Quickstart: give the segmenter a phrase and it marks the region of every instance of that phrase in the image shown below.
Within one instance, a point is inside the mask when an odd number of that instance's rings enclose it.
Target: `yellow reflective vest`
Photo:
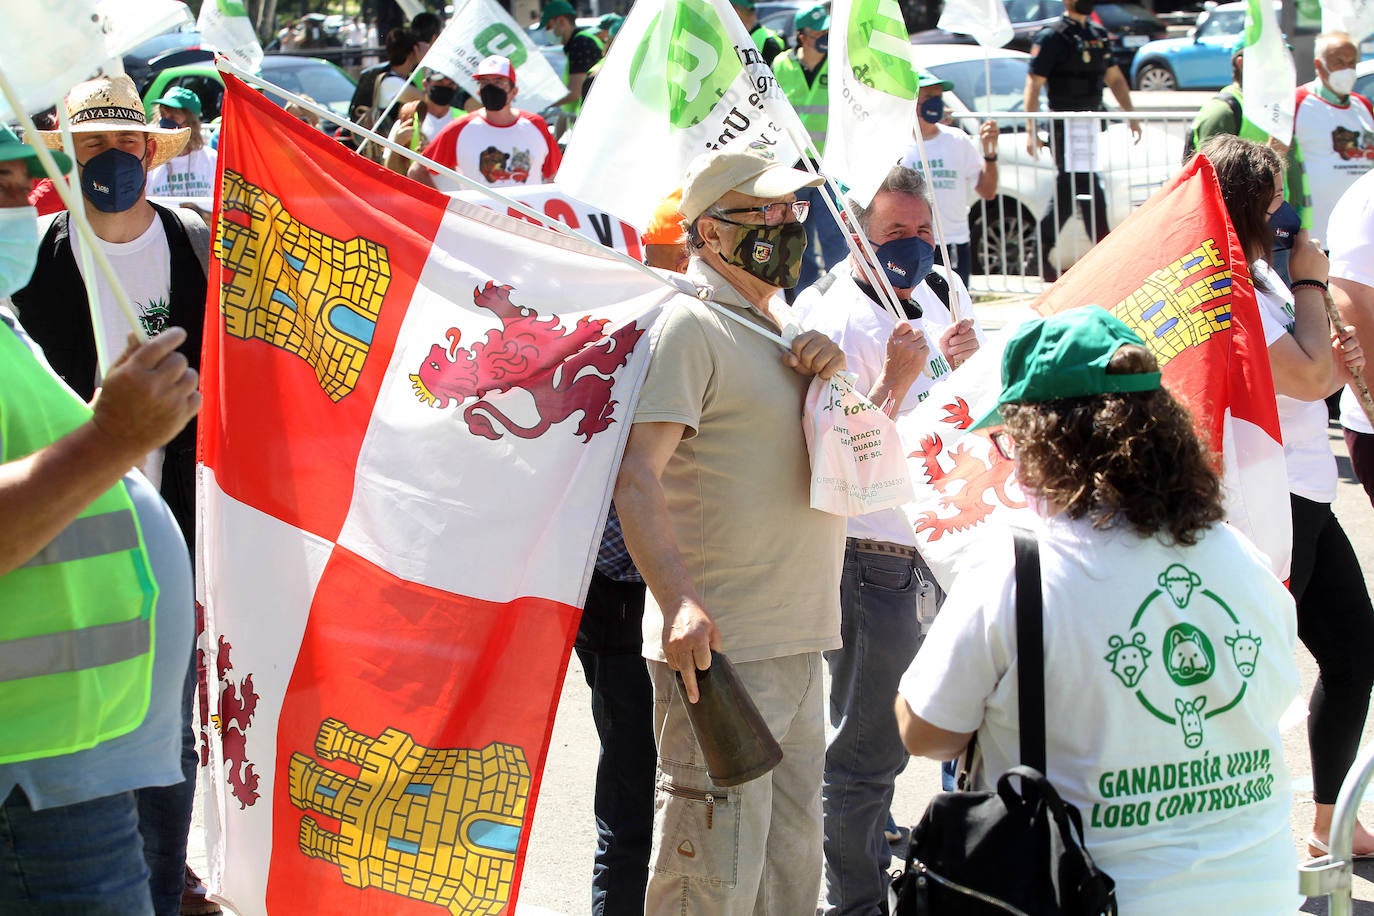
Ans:
[[[154,642],[154,618],[158,589],[132,499],[122,481],[103,493],[34,557],[0,578],[0,764],[73,753],[134,730],[145,719],[150,700]],[[37,360],[10,326],[0,320],[0,462],[14,461],[40,450],[84,424],[92,416],[89,408]]]
[[[797,52],[794,48],[775,58],[772,67],[779,86],[793,106],[819,152],[824,153],[828,122],[828,56],[823,60],[813,81],[808,85],[803,68],[797,56]]]

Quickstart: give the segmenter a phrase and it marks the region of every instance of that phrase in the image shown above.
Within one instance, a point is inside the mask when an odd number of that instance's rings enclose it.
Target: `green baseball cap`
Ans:
[[[756,8],[755,0],[730,0],[731,5],[737,7],[748,10],[755,10]]]
[[[623,17],[615,12],[608,13],[601,17],[598,24],[599,29],[608,31],[608,33],[617,30],[621,23],[623,23]]]
[[[806,30],[818,32],[825,32],[829,30],[830,24],[830,18],[824,7],[819,5],[808,9],[798,11],[794,17],[794,25],[797,30]]]
[[[1088,397],[1111,392],[1140,392],[1156,390],[1161,386],[1161,373],[1107,374],[1108,363],[1117,349],[1126,344],[1144,346],[1143,340],[1123,322],[1099,306],[1088,305],[1044,318],[1031,320],[1021,325],[1007,344],[1003,354],[1001,372],[1004,389],[994,409],[972,428],[979,429],[1002,424],[1000,409],[1005,404],[1034,404],[1070,398]]]
[[[938,86],[944,91],[953,91],[954,87],[953,83],[947,80],[942,80],[929,72],[921,69],[918,73],[918,89],[933,86]]]
[[[0,161],[26,160],[29,177],[40,178],[48,177],[36,152],[16,135],[8,126],[0,124]],[[54,149],[50,151],[57,166],[64,173],[70,173],[72,166],[70,158],[60,150]]]
[[[558,17],[565,16],[576,19],[576,10],[568,0],[551,0],[542,10],[540,22],[541,27],[546,28],[551,20]]]
[[[155,100],[154,104],[185,110],[200,118],[202,114],[202,104],[198,95],[191,89],[182,86],[178,86],[167,90],[161,98]]]

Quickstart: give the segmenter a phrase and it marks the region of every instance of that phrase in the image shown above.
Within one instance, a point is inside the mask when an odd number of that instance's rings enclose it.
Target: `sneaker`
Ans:
[[[183,916],[210,916],[222,913],[222,909],[218,904],[207,899],[208,889],[188,865],[185,869],[184,885],[179,912]]]

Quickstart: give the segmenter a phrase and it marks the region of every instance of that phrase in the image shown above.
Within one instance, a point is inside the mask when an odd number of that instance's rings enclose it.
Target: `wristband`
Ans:
[[[1301,287],[1308,287],[1318,289],[1324,293],[1328,292],[1328,284],[1318,280],[1309,278],[1305,279],[1294,280],[1290,285],[1290,291],[1295,291]]]
[[[983,157],[985,161],[990,162],[998,162],[998,157],[997,153],[992,155],[984,155]]]

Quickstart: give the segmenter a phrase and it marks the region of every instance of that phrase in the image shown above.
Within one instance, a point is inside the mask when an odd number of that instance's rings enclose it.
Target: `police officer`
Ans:
[[[1065,16],[1040,32],[1035,41],[1024,93],[1024,111],[1038,112],[1040,91],[1046,88],[1050,111],[1103,111],[1102,93],[1105,82],[1124,111],[1134,111],[1127,82],[1113,59],[1106,29],[1090,20],[1095,0],[1064,0]],[[1063,223],[1072,216],[1074,201],[1078,198],[1085,226],[1096,243],[1108,232],[1105,197],[1099,176],[1095,172],[1096,128],[1074,137],[1073,123],[1057,120],[1053,122],[1052,149],[1058,171],[1056,191],[1039,225],[1041,271],[1047,281],[1056,280],[1059,274],[1050,265],[1049,256]],[[1032,157],[1037,156],[1042,145],[1032,120],[1027,127],[1027,148]],[[1128,122],[1136,143],[1142,138],[1138,120]]]

